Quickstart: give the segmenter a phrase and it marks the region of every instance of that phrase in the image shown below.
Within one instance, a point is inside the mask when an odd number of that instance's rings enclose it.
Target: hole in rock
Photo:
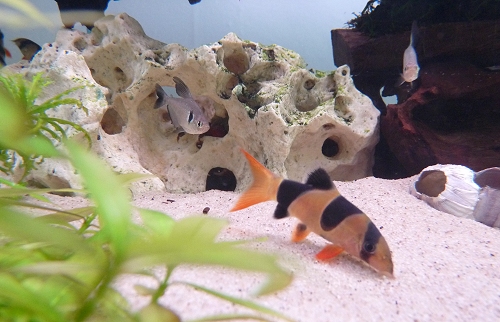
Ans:
[[[276,56],[275,53],[273,49],[265,49],[261,52],[263,52],[263,59],[268,61],[272,61],[276,60]]]
[[[481,99],[469,98],[451,99],[447,100],[443,99],[436,99],[426,104],[415,107],[412,112],[414,120],[422,122],[432,129],[441,133],[455,133],[468,131],[472,131],[481,133],[489,129],[496,129],[500,120],[500,113],[498,110],[498,106],[495,102],[488,98]]]
[[[257,63],[248,71],[243,75],[241,75],[242,81],[246,84],[254,82],[262,82],[274,80],[280,78],[284,76],[286,72],[286,68],[281,63],[274,61],[266,61]]]
[[[87,46],[85,39],[81,38],[79,38],[73,42],[73,44],[79,51],[83,51]]]
[[[311,79],[310,79],[306,81],[305,81],[303,85],[305,89],[309,91],[310,90],[315,86],[315,81]]]
[[[221,89],[219,92],[219,97],[223,98],[224,99],[230,99],[232,94],[232,90],[238,85],[239,81],[238,77],[234,75],[231,75],[227,80],[227,81],[224,86],[223,85]]]
[[[324,130],[329,130],[336,127],[335,126],[335,125],[331,123],[327,123],[322,126]]]
[[[114,70],[116,79],[119,81],[126,81],[126,76],[122,69],[118,67],[115,67]]]
[[[415,189],[420,193],[432,197],[436,197],[445,190],[445,186],[447,181],[447,178],[443,171],[435,170],[426,171],[421,174],[418,180],[415,184]]]
[[[258,94],[261,88],[261,86],[259,83],[255,82],[255,83],[246,84],[242,85],[241,90],[237,95],[238,100],[242,103],[255,110],[259,108],[263,105],[262,102],[261,98]]]
[[[344,96],[337,96],[335,99],[334,106],[335,110],[340,117],[347,117],[351,112],[349,108],[349,106],[351,103],[351,98]]]
[[[236,178],[232,171],[228,170],[227,168],[216,167],[211,169],[208,173],[206,181],[206,190],[234,191],[237,183]]]
[[[328,138],[323,142],[322,149],[322,154],[327,157],[330,158],[334,157],[335,156],[339,153],[339,146],[337,142],[332,138]]]
[[[240,48],[235,50],[228,54],[225,49],[224,54],[223,63],[226,68],[231,72],[237,75],[240,75],[244,73],[248,70],[250,65],[250,61],[248,56],[243,49],[244,48]]]
[[[125,124],[124,120],[114,108],[108,108],[104,114],[102,118],[100,123],[102,128],[107,134],[111,135],[118,134],[122,132],[122,129]]]
[[[253,50],[256,50],[257,48],[257,44],[249,42],[246,42],[242,44],[242,47],[245,48],[249,48]]]
[[[214,116],[210,122],[210,128],[207,132],[202,135],[207,136],[209,136],[221,138],[225,136],[228,132],[229,130],[228,117],[223,118],[225,117]]]
[[[98,27],[94,26],[92,29],[92,31],[91,44],[94,46],[99,46],[102,42],[104,36],[103,33]]]

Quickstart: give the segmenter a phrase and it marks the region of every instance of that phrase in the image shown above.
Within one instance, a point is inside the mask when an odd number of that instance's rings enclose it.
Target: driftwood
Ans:
[[[476,171],[500,165],[500,71],[490,71],[486,67],[500,64],[500,21],[493,21],[466,23],[449,23],[420,28],[417,49],[420,67],[420,78],[411,86],[394,86],[395,80],[401,71],[403,53],[409,43],[410,32],[371,38],[352,30],[332,30],[332,39],[335,65],[339,66],[345,64],[349,65],[357,88],[372,99],[373,103],[381,112],[381,144],[377,146],[374,174],[381,177],[394,178],[418,173],[425,167],[438,163],[449,163],[465,165]],[[398,95],[398,104],[386,106],[380,95],[382,87],[387,95]]]
[[[427,61],[441,59],[458,58],[482,66],[498,65],[500,61],[500,20],[463,23],[446,23],[434,25],[427,27],[420,27],[417,45],[417,51],[420,63],[423,64]],[[359,32],[349,29],[334,29],[331,33],[335,65],[340,66],[346,64],[350,67],[352,74],[374,71],[379,71],[396,68],[401,70],[403,53],[409,44],[410,36],[410,31],[402,33],[371,38]]]

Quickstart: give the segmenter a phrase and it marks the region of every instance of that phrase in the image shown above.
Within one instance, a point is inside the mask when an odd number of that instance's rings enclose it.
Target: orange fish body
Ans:
[[[277,220],[290,215],[297,218],[302,222],[297,225],[292,236],[293,241],[298,242],[306,238],[311,231],[315,233],[332,243],[327,245],[315,256],[319,260],[330,260],[344,251],[355,257],[360,259],[384,275],[393,277],[393,265],[390,251],[387,242],[373,223],[365,214],[341,195],[332,182],[325,170],[320,168],[311,173],[305,184],[281,178],[270,171],[261,164],[247,152],[242,150],[250,165],[254,177],[254,181],[251,187],[241,195],[231,211],[235,211],[243,209],[261,202],[274,200],[278,202],[274,215]]]

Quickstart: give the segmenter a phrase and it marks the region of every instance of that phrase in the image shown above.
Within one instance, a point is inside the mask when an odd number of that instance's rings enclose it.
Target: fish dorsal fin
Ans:
[[[309,176],[305,184],[309,184],[313,186],[314,188],[324,190],[329,190],[335,187],[329,176],[327,172],[322,168],[318,168],[318,169],[312,172]]]
[[[173,79],[175,83],[176,94],[183,98],[192,98],[192,96],[189,89],[185,83],[179,78],[177,77],[173,77]]]
[[[166,97],[167,96],[165,92],[162,87],[158,84],[156,84],[155,87],[157,97],[158,97],[155,103],[154,109],[157,109],[165,105]]]

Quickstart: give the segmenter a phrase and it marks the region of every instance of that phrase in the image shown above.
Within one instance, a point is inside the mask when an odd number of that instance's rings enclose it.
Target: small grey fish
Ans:
[[[179,77],[173,77],[175,84],[176,93],[180,96],[179,98],[170,96],[168,96],[159,84],[156,84],[156,94],[158,98],[154,107],[155,109],[162,108],[166,108],[168,112],[173,125],[180,131],[192,134],[201,134],[206,132],[210,129],[209,121],[200,107],[193,98],[186,84]]]
[[[28,39],[24,38],[19,38],[12,40],[20,50],[23,55],[23,60],[27,60],[31,61],[36,54],[41,50],[41,46],[40,46],[36,43]]]
[[[399,85],[403,84],[405,82],[411,83],[418,78],[420,68],[418,64],[417,55],[414,47],[415,45],[417,33],[418,31],[417,22],[413,20],[410,39],[410,43],[404,52],[403,59],[403,72],[401,76],[401,81]]]
[[[10,52],[4,46],[4,35],[0,29],[0,68],[6,65],[5,58],[6,56],[10,58],[12,57]]]

